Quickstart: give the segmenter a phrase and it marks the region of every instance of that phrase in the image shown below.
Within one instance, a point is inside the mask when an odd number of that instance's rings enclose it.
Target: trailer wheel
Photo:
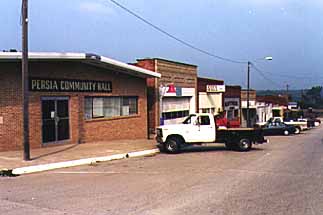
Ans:
[[[246,138],[242,138],[237,144],[237,147],[238,151],[239,151],[243,152],[248,151],[252,148],[252,141],[251,143],[250,139]]]
[[[165,143],[165,148],[166,152],[173,154],[178,153],[179,153],[180,149],[180,146],[181,142],[179,138],[174,137],[170,137],[170,139],[169,137]]]

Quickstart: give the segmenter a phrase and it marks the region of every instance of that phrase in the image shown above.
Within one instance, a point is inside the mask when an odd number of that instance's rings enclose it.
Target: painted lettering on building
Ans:
[[[50,79],[34,78],[30,78],[29,81],[29,87],[30,91],[56,92],[104,92],[108,93],[112,92],[112,83],[109,81],[102,81],[84,80],[80,80],[58,79]]]
[[[217,93],[221,92],[225,92],[225,85],[206,85],[206,92],[217,92]]]

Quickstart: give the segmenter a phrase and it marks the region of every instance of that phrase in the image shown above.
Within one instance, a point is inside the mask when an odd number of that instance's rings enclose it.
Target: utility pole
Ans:
[[[288,96],[289,90],[289,84],[286,85],[286,91]]]
[[[250,69],[251,63],[252,62],[248,61],[247,77],[247,114],[246,112],[247,116],[247,126],[249,129],[250,125],[250,110],[249,106],[250,94]]]
[[[24,152],[23,156],[24,160],[29,161],[30,159],[30,154],[29,133],[29,102],[28,69],[28,0],[22,0],[22,90],[23,112],[23,148]]]
[[[287,106],[286,118],[289,118],[290,117],[289,108],[289,85],[287,82],[286,87],[286,92]]]

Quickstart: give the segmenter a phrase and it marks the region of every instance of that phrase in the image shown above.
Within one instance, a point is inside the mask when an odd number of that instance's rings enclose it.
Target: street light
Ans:
[[[250,67],[252,64],[252,62],[248,61],[247,64],[248,67],[247,72],[247,127],[249,128],[251,127],[250,118],[250,110],[249,106],[250,94]],[[266,57],[259,59],[256,60],[265,60],[272,61],[273,59],[273,57],[271,56],[266,56]]]

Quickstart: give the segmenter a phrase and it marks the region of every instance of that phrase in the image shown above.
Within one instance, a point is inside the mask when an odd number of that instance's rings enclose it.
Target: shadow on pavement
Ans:
[[[45,157],[56,154],[70,150],[77,147],[79,144],[75,144],[66,148],[62,149],[52,152],[41,155],[31,158],[31,160],[35,160]]]
[[[220,145],[216,146],[188,146],[182,149],[182,153],[189,153],[202,152],[206,152],[223,151],[232,152],[236,152],[238,151],[229,150],[225,148],[227,147]],[[250,150],[253,151],[263,151],[263,149],[261,148],[256,148],[254,147]],[[239,153],[241,153],[240,151]]]

